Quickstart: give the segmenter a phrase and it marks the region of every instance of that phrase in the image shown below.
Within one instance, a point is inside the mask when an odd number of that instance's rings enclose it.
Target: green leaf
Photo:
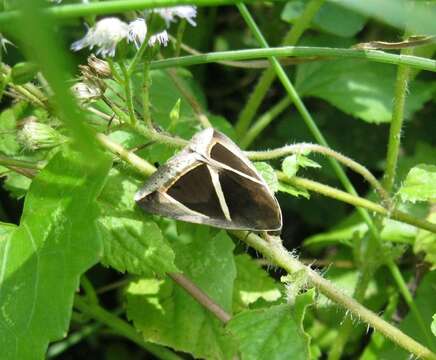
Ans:
[[[431,264],[431,269],[434,270],[436,269],[436,234],[425,230],[420,229],[417,233],[415,243],[413,249],[416,254],[423,252],[425,255],[424,260]],[[436,223],[436,211],[432,211],[427,219],[429,222]]]
[[[132,320],[135,326],[143,335],[146,340],[171,347],[177,350],[191,353],[195,358],[231,359],[235,351],[232,338],[226,333],[221,322],[217,319],[207,310],[195,301],[185,290],[168,278],[161,280],[150,278],[144,278],[130,285],[127,291],[127,317]],[[162,223],[168,226],[165,232],[176,252],[176,264],[190,280],[231,315],[233,284],[236,274],[233,258],[233,243],[224,230],[217,232],[207,227],[189,224],[184,224],[176,229],[175,221],[166,221]]]
[[[402,199],[406,201],[416,202],[417,201],[427,201],[436,200],[436,165],[428,165],[422,164],[416,166],[410,170],[402,186],[398,192]]]
[[[110,266],[121,272],[127,271],[132,274],[143,275],[154,273],[163,275],[167,272],[174,272],[178,270],[174,263],[175,256],[173,250],[163,236],[161,231],[150,215],[146,214],[135,204],[134,195],[143,182],[135,178],[126,171],[112,169],[106,184],[99,198],[99,202],[102,215],[99,220],[103,235],[104,255],[102,260],[103,264]]]
[[[280,192],[284,192],[296,197],[302,196],[308,199],[310,198],[310,194],[306,189],[302,188],[298,188],[288,184],[281,182],[279,182],[279,190]]]
[[[254,303],[259,299],[264,299],[265,301],[272,302],[278,300],[282,295],[280,289],[280,284],[270,277],[267,272],[263,270],[261,266],[256,263],[250,256],[246,254],[235,256],[235,260],[237,269],[237,275],[234,286],[234,303],[233,307],[235,312],[247,308],[250,304]]]
[[[282,165],[282,170],[288,177],[292,177],[295,176],[299,168],[299,165],[297,159],[297,155],[290,155],[292,156],[288,156],[283,160]]]
[[[305,97],[316,97],[324,100],[348,114],[370,123],[379,123],[390,122],[392,115],[392,101],[396,74],[395,67],[361,60],[337,60],[297,65],[296,87],[299,94]],[[424,104],[432,98],[435,91],[435,86],[422,81],[416,80],[410,84],[410,89],[405,108],[405,118],[410,119],[412,114],[422,108]]]
[[[351,37],[361,31],[366,22],[366,17],[344,7],[331,2],[325,2],[321,7],[315,16],[312,22],[312,27],[331,34],[344,37]],[[281,14],[281,19],[292,24],[301,16],[308,1],[306,0],[293,0],[287,2]]]
[[[272,166],[267,163],[263,162],[255,162],[254,165],[257,170],[265,181],[272,192],[274,193],[278,191],[278,187],[279,185],[278,181],[277,176]]]
[[[23,213],[20,224],[3,250],[0,267],[4,269],[1,280],[0,299],[0,359],[43,359],[48,342],[63,337],[68,328],[74,294],[78,287],[80,275],[99,260],[101,253],[101,240],[96,221],[98,214],[96,199],[103,185],[111,163],[109,158],[101,155],[85,161],[80,155],[66,149],[61,153],[56,154],[33,181],[25,201]]]
[[[239,348],[242,360],[283,359],[309,359],[309,336],[304,332],[302,324],[306,307],[312,303],[314,298],[314,291],[309,291],[304,294],[298,296],[293,307],[286,304],[272,306],[264,309],[248,310],[236,315],[228,324],[227,329],[239,340],[240,346]]]

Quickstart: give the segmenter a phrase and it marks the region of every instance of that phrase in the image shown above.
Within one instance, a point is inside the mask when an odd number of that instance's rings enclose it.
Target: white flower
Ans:
[[[32,116],[24,120],[24,125],[22,129],[18,135],[18,139],[24,147],[30,150],[34,150],[50,148],[54,147],[66,142],[68,139],[59,133],[54,129],[48,125],[41,123],[39,123],[35,117]]]
[[[129,23],[128,28],[128,38],[129,42],[133,42],[135,44],[136,48],[139,48],[144,41],[147,33],[147,26],[145,20],[142,18],[137,18],[137,19]]]
[[[178,6],[167,8],[159,8],[151,10],[152,12],[157,13],[163,18],[168,28],[171,22],[176,22],[176,16],[182,19],[186,19],[192,26],[196,26],[195,18],[197,14],[197,10],[195,6],[190,6],[186,5],[184,6]]]
[[[90,28],[85,36],[71,45],[72,50],[77,51],[89,46],[92,50],[95,46],[99,47],[95,54],[100,54],[104,57],[109,56],[114,56],[117,44],[122,40],[128,36],[128,25],[119,19],[114,17],[110,17],[98,21],[94,26]]]
[[[148,42],[149,47],[150,46],[154,46],[156,43],[156,42],[160,44],[160,45],[167,46],[169,39],[168,34],[166,30],[163,31],[158,33],[151,36]]]

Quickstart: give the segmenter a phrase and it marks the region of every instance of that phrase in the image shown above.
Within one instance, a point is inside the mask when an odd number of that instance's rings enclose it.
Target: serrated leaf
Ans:
[[[78,154],[65,149],[62,153],[55,155],[43,170],[35,178],[26,197],[20,225],[14,232],[3,254],[0,267],[4,269],[0,293],[0,359],[43,359],[48,342],[63,337],[68,328],[74,294],[78,287],[80,275],[99,260],[101,253],[101,240],[96,221],[98,214],[96,199],[103,185],[111,163],[108,157],[101,155],[85,160]]]
[[[279,190],[280,192],[284,192],[296,197],[297,197],[301,196],[307,199],[311,198],[309,193],[306,189],[294,187],[294,186],[280,182],[279,183]]]
[[[379,123],[390,122],[392,115],[392,100],[396,75],[395,68],[388,65],[359,60],[334,60],[328,62],[297,65],[296,88],[303,97],[319,97],[348,114],[370,123]],[[417,80],[411,83],[405,107],[405,118],[410,118],[412,114],[422,108],[424,104],[432,98],[435,90],[435,86],[422,81]]]
[[[279,299],[282,295],[280,289],[280,284],[270,277],[267,272],[263,270],[261,266],[256,263],[250,256],[246,254],[235,256],[235,260],[237,269],[237,276],[234,285],[234,305],[233,307],[235,311],[244,309],[261,298],[268,302],[275,301]]]
[[[272,166],[267,163],[263,162],[255,162],[254,165],[255,166],[257,170],[265,181],[272,192],[274,193],[278,191],[278,185],[279,187],[277,175],[272,167]]]
[[[150,216],[137,207],[134,200],[134,195],[143,182],[126,172],[112,169],[105,186],[99,198],[99,202],[102,215],[98,221],[103,231],[103,239],[104,253],[102,261],[105,265],[110,266],[121,272],[126,272],[138,275],[147,275],[151,273],[161,274],[178,271],[174,263],[175,256],[172,249],[162,234],[160,229]]]
[[[294,307],[286,304],[272,306],[264,309],[249,310],[242,312],[234,317],[226,327],[239,341],[239,349],[242,360],[283,359],[310,359],[309,346],[309,336],[304,332],[302,324],[306,307],[312,303],[314,298],[314,291],[309,291],[304,294],[297,296]]]
[[[424,259],[431,264],[431,269],[434,270],[436,269],[436,234],[422,229],[418,230],[416,238],[413,249],[416,254],[423,252],[425,255]],[[436,223],[436,211],[431,212],[427,219],[429,222]]]
[[[196,302],[186,291],[169,279],[159,280],[149,278],[140,280],[130,285],[127,291],[127,317],[132,320],[135,326],[143,335],[146,340],[168,346],[180,351],[188,352],[197,358],[231,359],[235,351],[232,338],[226,333],[221,322],[217,319],[207,310]],[[216,232],[208,227],[188,224],[182,228],[178,228],[179,235],[175,233],[176,229],[173,221],[166,221],[170,225],[165,234],[172,239],[171,243],[176,253],[176,265],[196,285],[231,315],[233,284],[236,274],[233,258],[233,243],[225,231]],[[174,235],[167,235],[170,231]]]
[[[427,201],[436,200],[436,165],[428,165],[422,164],[414,167],[410,170],[403,184],[398,192],[402,199],[406,201],[416,202],[417,201]]]
[[[312,22],[312,27],[328,33],[344,37],[352,37],[362,29],[366,22],[366,17],[344,7],[334,3],[326,2],[321,7],[315,16]],[[301,16],[308,1],[304,0],[293,0],[287,2],[281,14],[281,19],[292,24]]]

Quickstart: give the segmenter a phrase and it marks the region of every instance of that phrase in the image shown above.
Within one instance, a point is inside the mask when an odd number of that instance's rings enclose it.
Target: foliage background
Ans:
[[[50,159],[44,174],[35,180],[24,204],[23,200],[31,181],[3,167],[0,216],[2,222],[20,225],[17,229],[9,224],[2,233],[28,245],[11,250],[19,265],[10,281],[1,282],[8,295],[1,297],[3,309],[22,316],[11,321],[18,327],[25,321],[26,289],[13,287],[30,279],[30,285],[41,279],[35,311],[41,315],[28,325],[17,346],[31,350],[31,344],[47,341],[35,335],[48,321],[55,330],[51,338],[69,323],[69,309],[58,320],[48,317],[54,283],[62,283],[66,288],[56,303],[69,303],[76,286],[76,276],[97,262],[80,281],[85,304],[76,303],[69,332],[80,340],[72,346],[66,341],[51,346],[49,353],[59,344],[63,351],[58,358],[152,358],[118,328],[110,327],[85,307],[94,305],[90,283],[97,292],[100,306],[132,323],[145,340],[175,348],[184,357],[230,358],[237,346],[246,359],[261,358],[262,350],[278,358],[309,358],[309,335],[311,358],[332,355],[331,342],[339,335],[347,340],[342,358],[405,358],[409,355],[355,319],[351,323],[350,335],[340,335],[345,313],[320,294],[308,310],[301,328],[304,306],[313,303],[314,292],[308,290],[295,299],[291,284],[298,284],[298,276],[281,283],[282,269],[258,266],[259,253],[221,231],[147,216],[134,207],[133,194],[144,180],[130,166],[116,160],[108,175],[111,157],[96,150],[98,146],[85,129],[70,119],[61,134],[78,138],[91,162],[58,147],[33,151],[24,148],[17,138],[21,120],[30,115],[62,129],[53,119],[50,108],[40,109],[26,101],[14,102],[4,95],[0,120],[0,152],[5,156],[32,162]],[[429,329],[436,308],[432,297],[435,281],[435,234],[403,223],[375,218],[384,246],[381,253],[367,257],[366,246],[370,233],[353,206],[312,192],[309,199],[279,191],[278,196],[284,215],[283,243],[286,249],[297,252],[301,260],[311,264],[351,296],[363,268],[373,268],[363,303],[429,347],[435,340]],[[383,178],[397,75],[397,66],[364,60],[340,58],[286,66],[286,71],[330,146],[367,167],[378,178]],[[433,72],[412,69],[407,91],[400,153],[393,194],[398,208],[420,219],[434,219],[436,139],[434,118],[436,85]],[[213,125],[241,143],[234,126],[263,69],[244,69],[216,64],[204,64],[177,71],[177,75],[207,115]],[[397,43],[404,33],[404,27],[395,26],[395,14],[382,11],[390,2],[378,4],[378,17],[371,16],[370,5],[360,13],[326,1],[297,45],[346,48],[358,43],[376,40]],[[260,47],[235,6],[200,7],[196,27],[187,27],[183,39],[189,46],[202,52],[209,52]],[[290,143],[313,142],[313,137],[298,111],[290,103],[281,83],[277,80],[269,89],[255,117],[271,116],[271,109],[282,103],[281,110],[248,148],[252,150],[276,148]],[[195,112],[164,70],[151,71],[150,101],[153,121],[168,132],[186,139],[200,129]],[[60,71],[49,75],[55,63],[64,61],[62,55],[38,50],[32,55],[32,46],[41,47],[44,33],[35,30],[35,44],[28,44],[21,32],[32,24],[15,23],[16,33],[6,32],[19,47],[9,47],[2,61],[11,66],[27,59],[21,48],[42,64],[41,68],[56,93],[54,101],[60,109],[76,111],[61,83],[66,75]],[[295,0],[285,3],[255,3],[249,8],[268,43],[276,47],[293,24],[302,16],[307,1]],[[164,274],[181,270],[226,310],[236,315],[228,328],[239,336],[238,342],[225,332],[219,322]],[[430,340],[409,311],[384,263],[384,256],[394,259],[414,298],[413,302],[423,318]],[[150,139],[127,127],[108,132],[106,123],[92,119],[94,129],[110,134],[110,138],[128,148],[139,146]],[[310,153],[321,168],[299,168],[298,175],[340,188],[340,182],[326,159]],[[155,142],[136,153],[153,164],[161,164],[177,150]],[[83,34],[83,18],[65,20],[58,29],[64,48]],[[352,171],[346,171],[360,196],[376,200],[368,184]],[[282,335],[279,342],[259,347],[253,339],[264,340],[268,332]],[[136,73],[132,80],[134,100],[141,102],[141,75]],[[436,45],[430,44],[413,50],[416,56],[432,57]],[[170,112],[181,97],[181,108],[177,124],[171,124]],[[60,231],[79,243],[56,245]],[[84,63],[88,54],[84,52],[74,56],[75,65]],[[29,244],[35,231],[38,235],[36,256]],[[66,184],[83,189],[65,197]],[[433,34],[410,26],[412,36]],[[109,93],[110,100],[122,106],[122,97]],[[172,57],[174,48],[161,49],[163,57]],[[296,302],[290,312],[286,303],[286,295]],[[281,159],[269,162],[276,169],[281,169]],[[10,330],[6,316],[0,332]],[[2,239],[2,254],[6,256],[8,244]],[[22,358],[32,358],[32,354],[23,349]],[[57,219],[44,216],[49,213],[61,214]],[[169,32],[176,34],[178,24],[173,24]],[[5,1],[4,8],[9,9],[15,5]],[[406,178],[412,167],[417,174]],[[87,220],[87,215],[96,219],[92,224]],[[204,333],[200,342],[194,334]],[[11,308],[11,296],[18,299]],[[114,87],[122,93],[122,87],[114,83]],[[92,235],[100,233],[103,242]],[[416,168],[420,163],[430,167]]]

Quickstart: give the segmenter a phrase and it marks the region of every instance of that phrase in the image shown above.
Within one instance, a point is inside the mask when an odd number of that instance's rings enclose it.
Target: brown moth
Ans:
[[[218,228],[244,230],[274,232],[280,232],[282,225],[282,216],[280,207],[276,198],[256,169],[236,144],[223,134],[216,130],[209,128],[196,134],[185,148],[171,158],[150,177],[141,190],[136,193],[135,200],[145,211],[183,221],[210,225]]]

